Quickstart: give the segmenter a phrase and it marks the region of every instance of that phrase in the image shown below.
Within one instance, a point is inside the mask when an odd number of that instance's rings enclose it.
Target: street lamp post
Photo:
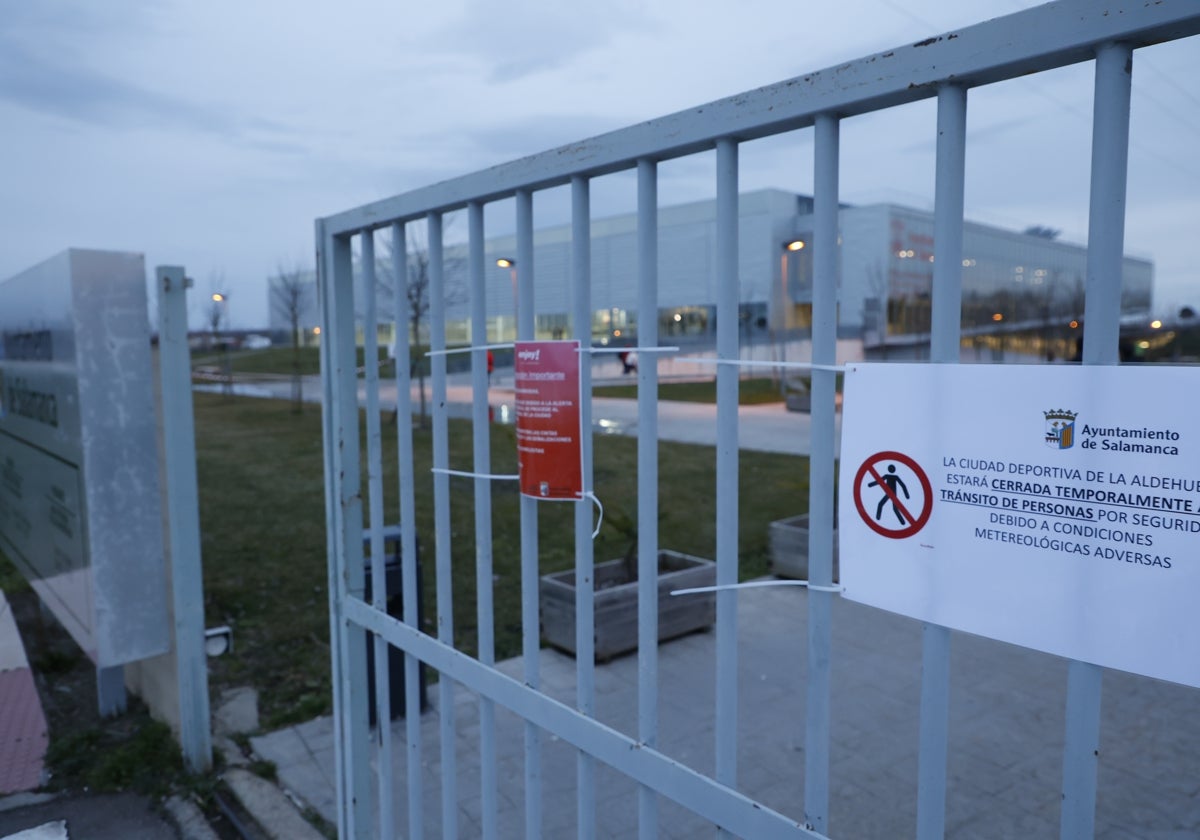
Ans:
[[[510,275],[513,301],[514,321],[514,342],[518,337],[519,328],[518,325],[518,303],[517,272],[516,261],[513,259],[503,257],[496,259],[496,265],[501,268],[506,268],[510,270]]]
[[[780,361],[787,363],[788,322],[787,311],[789,299],[788,291],[790,275],[790,269],[789,256],[804,249],[806,245],[805,240],[795,239],[782,244],[780,297],[778,310],[776,317],[772,318],[773,329],[778,329],[778,333],[772,340],[779,352]],[[778,383],[781,392],[786,398],[787,382],[787,377],[778,369],[774,369],[773,375],[778,376]]]
[[[790,263],[789,258],[791,254],[799,252],[806,248],[806,242],[800,239],[796,239],[784,243],[782,247],[781,270],[781,290],[780,325],[786,330],[787,324],[786,309],[788,298],[788,289],[790,277]]]
[[[215,340],[220,321],[224,320],[226,334],[229,330],[228,317],[228,293],[217,292],[212,294],[213,310],[211,321]],[[232,374],[229,341],[228,335],[221,343],[222,355],[222,389],[224,394],[232,394]]]

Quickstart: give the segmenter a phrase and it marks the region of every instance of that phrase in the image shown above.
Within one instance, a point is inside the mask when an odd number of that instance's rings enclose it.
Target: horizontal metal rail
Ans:
[[[825,837],[698,772],[540,692],[378,610],[356,597],[344,600],[344,618],[436,668],[444,677],[501,705],[624,774],[675,801],[704,818],[737,835],[750,838],[821,838]]]

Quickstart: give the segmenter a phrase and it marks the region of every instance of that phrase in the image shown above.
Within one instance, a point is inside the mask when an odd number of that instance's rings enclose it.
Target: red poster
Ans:
[[[515,343],[515,389],[517,442],[521,493],[538,499],[578,500],[583,495],[580,414],[580,346],[578,341],[542,341]]]

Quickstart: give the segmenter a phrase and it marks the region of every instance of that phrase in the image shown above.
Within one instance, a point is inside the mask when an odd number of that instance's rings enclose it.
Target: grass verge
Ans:
[[[225,686],[252,685],[258,689],[264,727],[272,728],[329,711],[330,697],[322,439],[318,413],[293,414],[287,401],[240,399],[197,393],[195,403],[207,623],[228,623],[235,629],[235,651],[211,662],[214,694]],[[715,448],[661,442],[660,447],[660,546],[702,556],[715,556]],[[740,561],[742,578],[762,575],[767,569],[767,526],[770,521],[805,510],[807,502],[807,460],[801,457],[742,451],[739,480],[741,496]],[[496,656],[504,659],[520,652],[519,497],[515,482],[497,481],[491,485]],[[636,533],[636,439],[600,435],[594,439],[596,491],[608,513],[595,544],[596,562],[625,555]],[[477,641],[473,480],[451,478],[451,565],[456,643],[473,654]],[[418,531],[421,541],[426,629],[432,632],[436,620],[430,431],[414,431]],[[573,506],[568,504],[539,505],[539,534],[542,574],[571,567],[574,555]],[[491,472],[516,473],[515,431],[511,426],[490,426]],[[384,420],[385,519],[397,521],[396,429]],[[470,423],[453,421],[449,431],[450,463],[456,469],[472,468]]]
[[[319,411],[292,413],[290,403],[197,393],[195,397],[198,475],[207,625],[230,624],[236,633],[233,652],[209,661],[212,697],[223,688],[250,685],[258,690],[263,726],[273,728],[330,712],[329,628],[322,439]],[[136,725],[84,724],[82,717],[94,714],[94,671],[69,637],[43,644],[40,631],[25,639],[34,669],[58,686],[71,673],[73,704],[50,710],[52,732],[64,732],[65,740],[55,745],[56,773],[66,786],[143,785],[134,765],[158,767],[144,779],[177,778],[174,765],[162,765],[156,729],[124,746]],[[708,558],[715,555],[715,448],[663,442],[659,444],[660,546]],[[807,509],[807,458],[745,451],[740,454],[740,566],[742,579],[763,575],[767,568],[767,527],[769,522]],[[626,555],[636,540],[637,439],[601,435],[594,438],[595,487],[607,513],[595,545],[596,562]],[[515,481],[492,483],[494,630],[498,659],[518,655],[521,648],[519,502]],[[456,643],[472,654],[477,646],[474,498],[473,480],[451,477],[451,563]],[[426,630],[437,627],[430,430],[414,430],[418,530],[422,554]],[[570,568],[574,557],[573,504],[539,505],[540,564],[542,573]],[[516,474],[515,430],[510,426],[490,426],[491,472]],[[385,520],[397,521],[396,428],[384,421]],[[30,621],[39,622],[35,596],[18,573],[0,556],[0,580],[12,599],[23,602]],[[452,420],[448,431],[451,467],[472,469],[471,424]],[[133,711],[131,721],[149,723],[144,711]],[[114,765],[99,761],[101,753],[117,755]],[[97,764],[97,777],[87,776],[88,764]]]
[[[659,382],[658,399],[663,400],[716,404],[716,383],[715,378],[710,380],[681,382]],[[746,405],[776,403],[783,401],[779,381],[768,378],[739,379],[739,404]],[[593,392],[596,396],[635,399],[638,393],[636,384],[619,384],[617,385],[594,385]]]

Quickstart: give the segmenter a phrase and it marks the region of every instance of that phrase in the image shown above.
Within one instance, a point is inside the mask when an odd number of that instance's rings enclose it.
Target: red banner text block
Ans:
[[[580,412],[580,345],[578,341],[541,341],[515,343],[515,389],[517,442],[521,493],[535,498],[551,500],[577,500],[583,495]]]

